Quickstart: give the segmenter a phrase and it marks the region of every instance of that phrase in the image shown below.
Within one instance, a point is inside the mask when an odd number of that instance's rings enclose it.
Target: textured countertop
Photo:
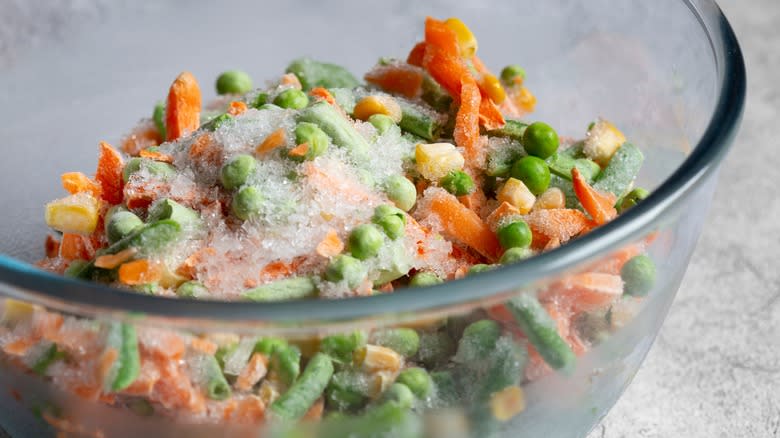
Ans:
[[[722,168],[711,212],[687,273],[668,317],[647,359],[622,398],[589,438],[652,437],[715,438],[780,437],[780,270],[777,265],[780,254],[780,228],[776,219],[780,213],[780,198],[774,189],[780,161],[774,136],[780,121],[780,88],[777,81],[780,62],[780,2],[776,0],[720,0],[720,4],[735,30],[745,55],[748,75],[748,97],[742,127]]]
[[[665,324],[645,363],[623,397],[589,438],[649,437],[730,438],[753,437],[780,437],[780,269],[776,267],[780,254],[780,228],[775,221],[780,215],[780,199],[771,184],[780,164],[780,155],[773,150],[779,146],[771,139],[780,121],[780,89],[777,85],[780,55],[780,0],[722,0],[721,4],[735,29],[745,53],[749,81],[747,107],[742,128],[720,174],[720,181],[710,216],[679,293]],[[60,20],[59,8],[81,16],[90,16],[106,5],[102,0],[69,0],[61,2],[0,0],[0,57],[24,35],[35,34],[44,23],[55,33]],[[26,32],[18,33],[19,18],[28,22]],[[49,13],[49,20],[32,20],[33,15]]]

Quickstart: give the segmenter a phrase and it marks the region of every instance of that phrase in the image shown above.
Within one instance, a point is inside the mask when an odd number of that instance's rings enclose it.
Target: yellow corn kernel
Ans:
[[[599,119],[589,131],[584,142],[583,151],[586,156],[602,166],[608,164],[615,151],[627,140],[622,132],[607,120]]]
[[[491,74],[487,73],[482,75],[480,82],[480,88],[497,104],[502,103],[506,98],[506,93],[499,79]]]
[[[523,390],[517,386],[511,386],[491,395],[490,405],[493,416],[500,421],[505,422],[522,412],[525,408],[525,400]]]
[[[459,170],[463,168],[465,160],[462,154],[451,143],[435,143],[431,144],[418,144],[415,151],[416,167],[417,171],[425,178],[431,181],[438,181],[452,171]]]
[[[515,100],[515,104],[522,110],[527,113],[533,112],[534,111],[537,100],[536,98],[526,86],[522,86],[519,91]]]
[[[453,17],[445,20],[444,24],[456,33],[461,56],[469,59],[476,54],[478,47],[477,39],[467,25],[457,18]]]
[[[548,209],[554,209],[565,208],[565,196],[562,190],[556,187],[549,188],[538,197],[533,207],[533,210]]]
[[[267,379],[261,383],[258,392],[260,398],[266,406],[270,406],[275,400],[279,398],[280,394],[279,389],[276,384]]]
[[[6,323],[15,324],[31,318],[34,309],[32,304],[14,299],[8,298],[4,300],[2,316],[1,320]]]
[[[393,350],[388,348],[370,344],[355,351],[353,359],[356,365],[363,367],[366,371],[371,372],[385,371],[396,372],[400,370],[403,361],[402,356],[397,353]]]
[[[358,119],[366,121],[371,116],[375,114],[381,114],[389,116],[395,123],[399,123],[402,118],[402,111],[400,106],[396,100],[389,96],[375,95],[365,97],[358,101],[353,111],[353,116]]]
[[[46,205],[45,214],[45,220],[47,225],[53,229],[66,233],[80,234],[84,235],[91,234],[97,226],[99,210],[99,203],[97,199],[90,194],[84,192],[54,201]]]
[[[398,374],[397,372],[381,371],[369,375],[367,393],[370,398],[374,399],[378,397],[394,383]]]
[[[533,208],[536,198],[523,182],[514,178],[509,178],[499,190],[497,193],[497,200],[500,202],[506,202],[515,207],[520,211],[520,214],[526,214]]]
[[[167,265],[167,263],[162,263],[162,276],[159,281],[160,286],[171,289],[175,289],[180,285],[188,280],[188,279],[178,274]]]

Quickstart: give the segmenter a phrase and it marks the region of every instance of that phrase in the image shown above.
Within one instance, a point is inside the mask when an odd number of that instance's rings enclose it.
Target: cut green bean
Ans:
[[[215,356],[207,354],[197,354],[189,359],[190,370],[208,398],[214,400],[224,400],[231,396],[232,393],[230,385],[227,381],[219,364]]]
[[[295,74],[301,83],[303,89],[306,91],[316,87],[333,88],[346,88],[351,89],[359,86],[359,81],[349,71],[342,67],[334,64],[320,62],[305,57],[294,60],[287,67],[286,72]]]
[[[190,229],[198,227],[201,223],[201,219],[200,214],[196,211],[180,204],[170,199],[163,199],[152,206],[149,211],[148,222],[154,222],[162,220],[172,220],[176,222],[183,228]]]
[[[292,384],[298,377],[300,373],[301,350],[295,345],[286,345],[284,346],[278,346],[274,348],[271,358],[270,367],[271,371],[277,374],[284,383],[288,385]]]
[[[352,114],[356,105],[356,99],[353,90],[348,88],[329,88],[328,90],[331,94],[336,102],[336,104],[344,110],[347,114]]]
[[[523,136],[528,125],[525,123],[518,120],[507,119],[505,124],[502,128],[486,131],[489,136],[509,138],[517,142],[522,143]]]
[[[258,352],[266,356],[271,356],[277,348],[285,348],[289,345],[285,340],[278,338],[274,338],[270,337],[268,338],[264,338],[257,342],[254,348],[253,352]]]
[[[124,323],[115,322],[108,325],[108,332],[106,338],[106,348],[115,351],[116,358],[106,376],[105,385],[106,389],[114,392],[123,390],[133,383],[140,373],[141,365],[136,332],[134,326]]]
[[[587,158],[576,158],[560,153],[555,153],[546,160],[549,166],[550,172],[564,179],[571,181],[571,172],[572,168],[576,167],[587,182],[591,183],[598,175],[601,170],[598,164]]]
[[[443,126],[439,121],[428,115],[410,103],[397,98],[402,110],[402,118],[399,125],[402,130],[418,136],[430,141],[436,139]]]
[[[176,169],[170,164],[145,158],[134,157],[127,161],[123,170],[123,178],[124,182],[128,182],[131,176],[143,169],[144,169],[151,175],[163,180],[169,180],[173,178],[177,175]]]
[[[392,328],[378,330],[372,333],[370,338],[372,343],[378,345],[389,348],[407,358],[414,356],[419,351],[420,345],[420,337],[414,329],[408,328]]]
[[[384,187],[385,192],[390,200],[395,204],[395,206],[404,211],[408,211],[416,204],[417,193],[415,185],[407,178],[402,175],[397,174],[389,177],[385,180]]]
[[[313,280],[309,277],[292,277],[286,279],[278,280],[246,291],[242,294],[244,298],[254,301],[260,301],[264,302],[271,301],[279,301],[309,298],[316,295],[317,289]]]
[[[366,345],[367,339],[365,332],[357,330],[351,333],[333,335],[323,338],[320,344],[320,351],[330,356],[334,361],[342,363],[347,363],[351,361],[353,352],[357,349]]]
[[[466,364],[476,362],[485,359],[495,347],[496,342],[499,338],[501,334],[501,328],[499,324],[492,320],[485,319],[473,323],[466,327],[458,344],[457,352],[452,361]]]
[[[572,371],[575,363],[576,357],[570,347],[558,332],[556,323],[548,314],[535,297],[523,294],[508,301],[507,305],[514,316],[519,327],[526,335],[530,343],[535,347],[542,357],[553,369],[560,370],[567,373]]]
[[[65,353],[58,350],[57,345],[52,343],[46,347],[39,357],[36,359],[31,368],[37,375],[45,375],[47,370],[52,364],[65,357]]]
[[[110,243],[115,243],[144,225],[143,221],[138,216],[131,212],[127,211],[116,211],[108,216],[108,218],[105,223],[105,229],[106,235]]]
[[[270,410],[274,417],[284,421],[295,421],[300,419],[323,393],[334,372],[333,363],[327,355],[318,352],[311,359],[299,379],[293,383],[287,391],[271,404]]]
[[[367,375],[358,371],[352,370],[344,370],[334,374],[330,382],[326,391],[326,395],[329,406],[333,407],[341,411],[346,410],[354,410],[364,406],[369,396],[370,381]]]
[[[635,179],[638,174],[644,159],[643,155],[639,148],[630,143],[626,142],[616,151],[605,168],[601,172],[594,182],[593,186],[596,190],[613,193],[619,198],[625,195],[630,189]]]
[[[345,148],[360,166],[370,161],[370,146],[364,137],[331,105],[323,101],[314,104],[303,110],[299,117],[300,121],[313,123],[321,128],[331,139],[334,145]]]
[[[165,141],[167,137],[167,132],[165,124],[165,106],[163,102],[159,102],[155,105],[152,118],[159,135],[162,140]]]

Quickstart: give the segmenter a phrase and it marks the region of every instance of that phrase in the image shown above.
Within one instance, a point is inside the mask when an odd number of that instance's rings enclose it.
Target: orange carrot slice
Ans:
[[[122,264],[119,268],[118,274],[119,282],[128,285],[141,285],[155,282],[161,279],[163,274],[161,266],[157,263],[144,259],[140,259]]]
[[[168,163],[171,164],[174,162],[174,158],[170,155],[162,153],[158,151],[154,151],[146,149],[139,151],[139,156],[143,158],[147,158],[155,161]]]
[[[283,261],[276,261],[268,264],[260,270],[260,276],[265,278],[272,279],[280,278],[288,276],[295,272],[298,266],[298,263],[294,261],[292,263],[288,263]]]
[[[435,47],[428,46],[423,64],[426,69],[435,80],[452,96],[460,97],[461,79],[470,74],[467,68],[460,58],[449,55]]]
[[[564,277],[564,279],[552,285],[540,295],[540,299],[565,302],[576,313],[586,311],[591,311],[605,308],[623,295],[623,282],[620,275],[589,272]]]
[[[444,229],[445,233],[473,249],[490,260],[496,260],[501,250],[497,237],[475,212],[469,209],[459,202],[457,198],[450,194],[442,191],[434,195],[431,200],[430,207],[431,211],[438,216]]]
[[[189,134],[197,130],[200,124],[201,100],[201,92],[197,81],[191,73],[187,72],[183,72],[175,79],[170,88],[167,98],[166,117],[165,121],[168,141],[172,141]]]
[[[231,101],[227,109],[227,113],[234,117],[243,114],[248,108],[247,104],[241,101]]]
[[[109,144],[105,142],[100,142],[100,153],[98,161],[98,165],[95,178],[101,188],[101,198],[112,205],[121,203],[123,199],[123,194],[122,190],[124,184],[122,174],[124,168],[124,164],[120,153]]]
[[[96,258],[94,263],[95,267],[103,269],[113,269],[126,262],[132,259],[137,252],[137,248],[128,248],[115,254],[108,254],[102,255]]]
[[[266,137],[260,145],[256,149],[256,153],[260,156],[264,155],[281,146],[285,144],[286,140],[286,132],[284,128],[280,128],[275,131]]]
[[[308,143],[303,143],[301,144],[296,146],[288,151],[288,155],[292,157],[301,158],[305,157],[309,149],[309,147]]]
[[[521,217],[520,211],[515,207],[507,202],[502,202],[502,204],[490,213],[486,219],[486,223],[492,228],[490,229],[496,230],[503,219],[512,216]]]
[[[51,258],[57,257],[59,255],[60,247],[60,242],[51,235],[47,235],[45,241],[45,245],[44,245],[46,257]]]
[[[486,129],[490,130],[502,128],[506,122],[500,110],[493,101],[493,100],[483,94],[479,108],[479,118],[480,122]]]
[[[426,46],[426,42],[418,42],[413,48],[410,52],[407,58],[407,62],[408,64],[420,67],[423,65],[423,59],[425,55]]]
[[[480,93],[478,86],[472,77],[466,75],[461,81],[460,104],[456,117],[456,122],[453,137],[457,145],[465,149],[465,157],[468,162],[473,162],[478,155],[479,143],[479,113],[480,103],[482,99]]]
[[[330,230],[327,234],[325,238],[319,243],[316,249],[317,254],[327,258],[333,257],[341,253],[345,247],[344,243],[337,234],[335,230]]]
[[[460,51],[456,33],[442,21],[430,17],[426,17],[425,26],[425,42],[428,47],[434,47],[446,54],[455,57],[459,57]]]
[[[419,67],[407,64],[396,64],[398,65],[380,66],[368,72],[365,76],[366,81],[379,87],[385,91],[402,95],[409,98],[417,97],[421,93],[423,78],[423,70]]]
[[[315,87],[310,90],[309,93],[311,96],[318,100],[322,100],[332,105],[336,103],[334,96],[326,89],[322,87]]]
[[[537,248],[541,248],[548,243],[549,240],[558,240],[559,243],[563,243],[575,236],[579,234],[589,226],[591,222],[584,213],[575,209],[543,209],[533,211],[522,218],[528,223],[533,235],[533,245]]]
[[[101,186],[81,172],[70,172],[68,173],[64,173],[61,177],[63,188],[71,194],[75,194],[85,192],[92,194],[94,197],[99,198],[101,194]]]
[[[88,260],[92,258],[92,251],[91,247],[88,243],[87,237],[82,235],[67,233],[63,233],[62,239],[60,245],[60,257],[66,260],[74,260],[79,259]]]
[[[582,176],[577,168],[573,166],[572,171],[572,180],[575,193],[578,199],[586,211],[596,223],[597,225],[601,225],[613,219],[617,216],[617,212],[614,206],[616,200],[614,195],[601,193],[589,185]]]

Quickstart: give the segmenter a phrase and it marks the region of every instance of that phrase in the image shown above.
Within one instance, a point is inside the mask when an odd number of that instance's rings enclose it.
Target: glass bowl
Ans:
[[[338,6],[299,0],[269,4],[262,2],[119,2],[101,5],[92,17],[80,19],[77,26],[20,49],[0,65],[0,138],[6,151],[0,167],[4,216],[0,239],[0,296],[36,304],[36,311],[100,324],[117,320],[172,336],[199,334],[248,337],[279,336],[304,346],[328,334],[393,326],[414,327],[422,332],[451,334],[466,321],[489,315],[500,320],[495,307],[520,294],[533,294],[576,273],[602,269],[642,244],[658,265],[655,286],[645,299],[626,299],[612,307],[609,321],[583,342],[589,347],[569,373],[545,373],[542,366],[522,387],[526,409],[509,421],[483,420],[473,414],[484,409],[466,391],[447,407],[417,408],[423,429],[385,428],[380,424],[350,436],[585,436],[621,395],[645,357],[672,302],[700,232],[714,190],[719,164],[730,146],[743,110],[746,81],[742,56],[734,34],[716,4],[709,0],[614,1],[435,1],[341,2]],[[242,68],[257,78],[273,78],[295,56],[308,55],[348,66],[354,72],[366,71],[380,56],[403,56],[421,36],[424,16],[461,16],[479,37],[481,58],[494,69],[519,61],[529,73],[527,83],[540,100],[533,118],[547,121],[565,135],[581,136],[587,123],[599,115],[611,120],[645,151],[646,161],[637,183],[654,191],[649,198],[612,222],[568,244],[518,264],[433,287],[337,301],[258,303],[230,303],[164,299],[70,280],[42,272],[30,264],[43,256],[43,203],[60,196],[58,177],[64,171],[94,169],[97,140],[117,140],[163,96],[172,78],[184,68],[201,78],[212,78],[226,68]],[[72,393],[18,365],[20,361],[0,353],[0,425],[12,436],[139,436],[260,436],[258,425],[210,424],[202,418],[177,420],[136,407],[131,400]],[[525,346],[522,336],[513,337],[517,345]]]

